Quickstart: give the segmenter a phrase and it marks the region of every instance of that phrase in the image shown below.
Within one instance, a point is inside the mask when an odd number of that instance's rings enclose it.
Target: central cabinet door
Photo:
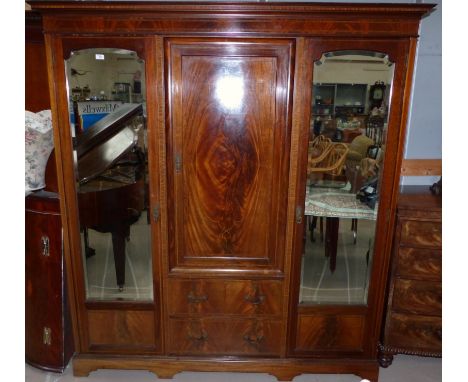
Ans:
[[[251,270],[264,274],[281,274],[283,270],[287,202],[290,138],[290,118],[289,111],[293,48],[293,40],[213,39],[187,39],[175,38],[166,40],[166,56],[168,72],[168,95],[169,109],[167,155],[168,170],[169,250],[171,271],[208,270]]]

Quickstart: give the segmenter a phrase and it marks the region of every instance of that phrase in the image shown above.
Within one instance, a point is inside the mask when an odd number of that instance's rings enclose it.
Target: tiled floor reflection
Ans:
[[[91,229],[88,230],[89,240],[89,244],[95,251],[95,255],[87,259],[83,256],[83,261],[86,265],[87,272],[85,274],[87,289],[87,298],[95,300],[106,300],[121,299],[143,301],[151,301],[153,297],[152,266],[150,246],[150,227],[147,221],[146,213],[144,211],[137,222],[130,227],[130,233],[129,240],[125,243],[126,263],[126,269],[125,286],[123,290],[119,291],[116,281],[115,268],[113,253],[112,238],[110,233],[101,233]],[[82,235],[82,246],[84,249],[84,240]]]
[[[386,369],[381,368],[379,382],[442,382],[442,360],[437,358],[431,358],[397,355],[392,365]],[[110,382],[146,382],[169,381],[165,379],[159,379],[152,373],[145,371],[134,371],[100,370],[92,373],[86,378],[73,377],[71,365],[69,365],[64,374],[59,374],[43,372],[26,364],[26,382]],[[201,373],[183,372],[174,376],[172,382],[276,382],[276,378],[267,374],[241,373]],[[309,374],[296,377],[293,382],[358,382],[362,380],[358,377],[351,375],[315,375]]]
[[[306,303],[331,304],[335,303],[344,304],[367,304],[368,280],[372,258],[372,244],[374,240],[375,221],[360,219],[358,221],[357,238],[355,243],[351,226],[351,219],[340,219],[337,255],[336,260],[336,270],[330,271],[330,257],[325,257],[325,242],[320,237],[319,220],[314,234],[315,242],[311,241],[309,229],[307,230],[305,240],[305,250],[302,260],[302,271],[300,295],[300,303]],[[323,217],[324,235],[326,231],[325,224],[325,218]],[[370,254],[369,260],[366,256],[369,250]]]

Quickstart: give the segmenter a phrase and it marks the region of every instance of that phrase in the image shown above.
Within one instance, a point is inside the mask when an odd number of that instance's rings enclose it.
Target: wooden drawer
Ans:
[[[135,351],[150,350],[155,348],[155,335],[154,312],[141,310],[88,310],[89,346],[91,350],[99,350],[104,349],[108,352],[112,350],[118,352],[124,349],[128,351]]]
[[[401,314],[397,313],[391,313],[389,322],[386,333],[386,346],[397,348],[403,348],[410,351],[421,352],[429,352],[440,353],[442,350],[442,319],[439,317],[431,317]]]
[[[301,314],[299,317],[296,344],[296,350],[300,352],[313,352],[334,351],[349,352],[362,351],[362,347],[365,317],[358,315],[320,315],[322,314],[307,315]]]
[[[442,254],[440,249],[426,249],[406,247],[401,247],[398,249],[397,266],[397,275],[399,276],[411,278],[423,278],[429,280],[441,281],[442,265]]]
[[[396,279],[394,287],[392,309],[402,312],[407,312],[415,314],[422,314],[436,316],[440,316],[442,311],[442,288],[440,282],[419,281],[415,280]]]
[[[168,310],[170,315],[187,314],[231,314],[254,315],[279,315],[282,311],[282,281],[269,281],[261,280],[257,281],[235,280],[223,281],[225,280],[169,280],[169,287],[171,297],[168,303]]]
[[[442,225],[440,222],[408,220],[401,220],[401,234],[400,243],[404,245],[434,247],[441,247],[442,239]]]
[[[202,318],[198,319],[170,319],[168,327],[169,333],[169,340],[167,346],[168,354],[177,355],[244,355],[279,356],[282,327],[280,320],[257,319],[209,318]]]

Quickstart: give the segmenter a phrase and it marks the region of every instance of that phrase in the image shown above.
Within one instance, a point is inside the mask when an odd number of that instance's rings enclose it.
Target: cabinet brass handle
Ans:
[[[257,346],[263,341],[264,337],[263,335],[254,335],[254,336],[245,334],[243,338],[244,338],[245,341],[252,345]]]
[[[201,324],[197,325],[193,322],[192,321],[190,325],[188,328],[188,338],[193,341],[202,342],[207,340],[208,336],[206,332],[201,326]],[[195,326],[199,326],[199,329],[193,327]],[[198,334],[194,334],[194,332],[198,332]]]
[[[201,295],[199,296],[195,295],[193,291],[190,291],[188,295],[187,294],[187,299],[189,303],[200,303],[208,300],[208,297],[205,295]]]
[[[51,329],[47,327],[44,327],[43,330],[43,344],[49,346],[51,345]]]
[[[254,305],[258,305],[264,302],[265,298],[265,295],[261,294],[256,294],[254,295],[245,295],[244,298],[245,301],[250,303]]]
[[[206,341],[208,336],[207,337],[207,333],[203,330],[202,330],[199,335],[193,335],[190,331],[188,335],[189,339],[193,340],[194,341]]]
[[[265,295],[260,292],[258,284],[254,283],[253,286],[253,292],[248,294],[244,296],[244,301],[248,302],[254,305],[259,305],[264,302],[265,298]]]
[[[48,257],[50,254],[50,250],[49,252],[50,247],[49,242],[49,238],[46,236],[42,236],[41,239],[41,251],[42,255]]]

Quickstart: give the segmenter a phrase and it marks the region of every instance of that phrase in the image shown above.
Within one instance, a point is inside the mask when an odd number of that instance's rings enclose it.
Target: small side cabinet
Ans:
[[[393,249],[392,270],[389,289],[386,318],[380,346],[380,352],[379,361],[382,367],[388,367],[392,362],[394,354],[408,354],[426,356],[441,357],[442,349],[442,247],[442,223],[441,219],[442,207],[441,197],[432,195],[427,187],[408,187],[400,192],[397,209],[397,221]]]
[[[26,197],[25,236],[26,243],[25,258],[25,345],[26,362],[34,366],[48,371],[63,372],[73,353],[73,342],[65,284],[65,278],[62,251],[62,230],[58,194],[49,192],[39,191]]]

